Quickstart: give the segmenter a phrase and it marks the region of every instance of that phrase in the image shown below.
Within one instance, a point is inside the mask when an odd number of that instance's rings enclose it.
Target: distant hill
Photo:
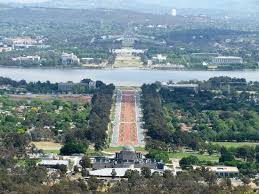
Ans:
[[[11,7],[7,4],[0,3],[0,8],[6,8]]]

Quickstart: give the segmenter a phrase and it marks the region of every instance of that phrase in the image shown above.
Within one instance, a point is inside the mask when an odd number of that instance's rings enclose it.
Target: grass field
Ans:
[[[41,149],[46,153],[52,153],[59,154],[60,150],[62,146],[63,145],[59,143],[49,142],[30,142],[33,144],[39,149]]]
[[[206,154],[202,155],[197,153],[193,153],[179,152],[175,152],[177,153],[170,152],[169,154],[170,158],[181,159],[185,157],[191,156],[191,155],[195,156],[199,158],[199,160],[206,161],[217,161],[219,160],[219,156],[215,155],[208,155]]]
[[[113,66],[115,68],[138,68],[143,67],[142,63],[140,61],[136,60],[132,61],[134,60],[130,61],[116,61]]]
[[[212,142],[213,144],[227,147],[228,148],[232,147],[236,148],[244,146],[251,146],[256,147],[254,146],[259,145],[259,143],[251,142]]]

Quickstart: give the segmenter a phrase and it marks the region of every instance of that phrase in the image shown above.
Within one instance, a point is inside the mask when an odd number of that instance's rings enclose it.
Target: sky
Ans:
[[[234,9],[256,9],[256,5],[257,7],[259,3],[259,0],[132,0],[134,1],[128,0],[114,0],[114,2],[137,2],[148,5],[156,5],[166,7],[187,8],[196,8],[217,9],[225,9],[229,10]],[[50,1],[60,1],[69,2],[70,4],[74,2],[95,2],[98,6],[98,2],[112,2],[112,0],[0,0],[0,3],[7,3],[11,2],[18,3],[38,3]]]
[[[49,1],[47,0],[0,0],[1,3],[14,3],[12,2],[17,3],[39,3]]]

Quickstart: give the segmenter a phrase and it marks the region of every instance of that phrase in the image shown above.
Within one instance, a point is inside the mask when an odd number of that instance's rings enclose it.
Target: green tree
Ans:
[[[150,168],[146,167],[142,167],[141,170],[141,175],[146,178],[150,178],[151,176],[151,172]]]
[[[192,165],[197,165],[199,163],[199,159],[195,156],[191,156],[183,158],[182,158],[179,163],[181,167],[181,168],[186,169],[187,169]]]
[[[79,163],[81,164],[79,165],[81,165],[83,169],[90,168],[91,168],[92,164],[91,166],[91,161],[89,157],[87,156],[83,156]]]
[[[87,148],[85,145],[78,143],[68,143],[64,145],[60,150],[61,155],[67,155],[78,154],[85,153]]]

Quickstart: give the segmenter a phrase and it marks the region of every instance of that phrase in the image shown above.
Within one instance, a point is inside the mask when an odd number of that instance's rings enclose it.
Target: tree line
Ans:
[[[98,89],[92,99],[91,106],[91,110],[89,116],[89,120],[84,120],[89,124],[84,128],[73,130],[72,129],[70,133],[66,134],[65,141],[65,146],[63,146],[69,150],[72,146],[72,148],[77,151],[74,153],[82,153],[82,145],[85,145],[85,150],[91,142],[94,144],[96,150],[102,149],[106,145],[108,125],[110,121],[110,113],[113,101],[113,92],[115,88],[113,84],[107,85],[99,81],[97,85]],[[67,151],[63,149],[62,154],[67,154]],[[74,149],[75,146],[79,149]]]

